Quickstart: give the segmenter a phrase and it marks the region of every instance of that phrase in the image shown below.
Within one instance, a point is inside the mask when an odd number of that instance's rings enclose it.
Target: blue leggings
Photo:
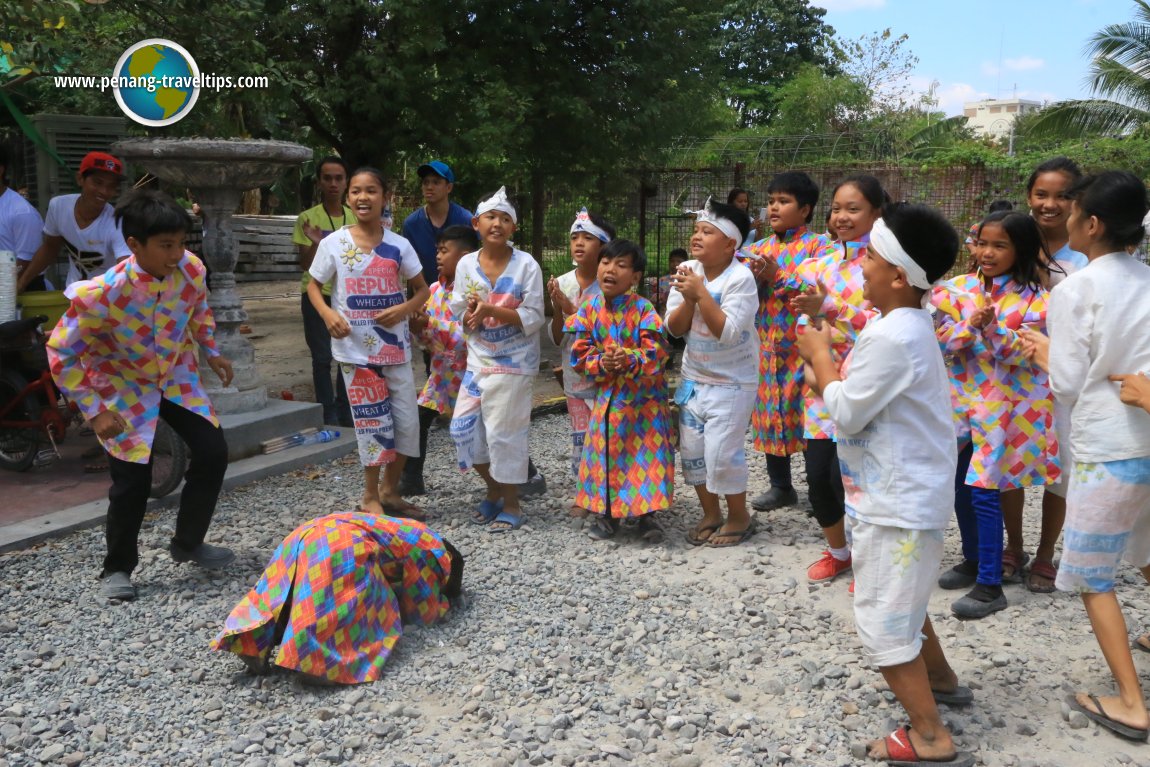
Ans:
[[[955,502],[955,514],[960,534],[963,559],[975,562],[979,561],[978,550],[978,530],[971,504],[971,487],[965,484],[965,479],[972,456],[973,450],[973,443],[967,442],[964,447],[960,444],[957,467],[954,484]]]
[[[955,482],[955,511],[961,537],[963,558],[978,562],[977,583],[987,585],[1001,585],[1004,542],[1003,516],[1000,501],[1000,490],[974,487],[965,484],[965,477],[972,454],[972,445],[968,443],[960,452]]]

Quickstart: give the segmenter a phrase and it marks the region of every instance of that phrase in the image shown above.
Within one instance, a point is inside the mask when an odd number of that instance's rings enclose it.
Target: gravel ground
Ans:
[[[551,482],[546,498],[526,503],[529,521],[521,532],[497,537],[467,522],[467,513],[478,498],[479,481],[454,471],[446,431],[433,431],[427,472],[432,494],[423,499],[436,527],[468,555],[464,603],[437,627],[413,630],[402,639],[380,682],[337,690],[306,687],[290,674],[248,678],[235,657],[208,650],[208,643],[284,534],[306,518],[352,507],[360,492],[361,470],[351,459],[231,491],[223,498],[209,539],[235,547],[240,558],[230,570],[217,575],[172,563],[164,551],[172,526],[171,511],[150,522],[143,531],[138,601],[117,606],[100,602],[95,577],[103,550],[102,530],[87,531],[0,558],[0,767],[49,763],[107,765],[568,765],[581,763],[672,765],[845,765],[862,763],[852,745],[889,731],[905,717],[877,673],[861,664],[846,579],[818,587],[806,584],[803,570],[822,550],[818,529],[798,508],[759,515],[760,533],[743,547],[724,550],[691,549],[682,536],[697,517],[697,500],[687,487],[665,520],[666,542],[650,545],[622,533],[619,541],[593,543],[565,512],[572,483],[565,477],[566,416],[545,416],[532,425],[533,455]],[[954,667],[979,698],[971,709],[944,710],[962,748],[977,749],[983,765],[1150,765],[1148,746],[1126,743],[1067,713],[1062,699],[1072,690],[1110,691],[1111,683],[1079,601],[1066,595],[1038,596],[1012,585],[1009,609],[978,623],[962,624],[948,615],[953,593],[937,591],[930,610]],[[1146,592],[1128,569],[1120,591],[1135,626],[1147,616]],[[1035,541],[1038,493],[1032,493],[1027,535]],[[751,490],[766,483],[764,464],[755,457]],[[957,534],[952,530],[947,563],[957,557]]]

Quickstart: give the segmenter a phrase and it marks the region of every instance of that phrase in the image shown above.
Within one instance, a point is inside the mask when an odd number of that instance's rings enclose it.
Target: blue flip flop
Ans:
[[[525,520],[523,514],[515,515],[505,511],[502,511],[491,521],[505,524],[508,527],[491,527],[488,532],[495,533],[503,533],[519,529]]]
[[[486,525],[492,522],[501,514],[504,502],[503,499],[493,502],[489,500],[485,499],[480,504],[477,510],[472,517],[472,523],[479,525]]]

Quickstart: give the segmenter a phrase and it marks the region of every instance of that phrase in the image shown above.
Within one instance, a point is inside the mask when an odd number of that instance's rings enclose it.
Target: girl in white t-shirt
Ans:
[[[348,203],[356,217],[356,223],[330,234],[320,242],[309,272],[308,297],[332,335],[332,355],[341,365],[348,392],[365,479],[361,511],[420,519],[422,510],[401,498],[397,489],[406,457],[420,456],[417,401],[411,362],[411,342],[407,318],[426,303],[429,293],[416,252],[407,240],[381,225],[382,212],[391,195],[381,172],[366,166],[353,172],[348,189]],[[322,286],[332,282],[331,307],[324,301]],[[414,289],[408,300],[402,279]],[[380,486],[380,466],[386,466]]]

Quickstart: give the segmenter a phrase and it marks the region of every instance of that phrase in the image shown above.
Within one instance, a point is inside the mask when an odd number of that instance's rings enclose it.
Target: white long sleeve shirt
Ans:
[[[690,328],[686,336],[686,346],[682,363],[682,379],[698,383],[737,386],[754,390],[758,384],[759,339],[754,323],[759,301],[756,282],[750,270],[735,258],[715,280],[706,280],[703,264],[694,259],[682,265],[703,277],[705,288],[720,307],[726,318],[721,336],[717,338],[711,333],[698,307],[694,311]],[[673,288],[667,298],[666,316],[670,316],[684,301],[682,294]]]
[[[846,379],[828,384],[823,393],[825,404],[838,429],[837,447],[846,497],[846,511],[853,517],[872,524],[912,529],[946,529],[952,513],[957,454],[953,431],[948,377],[928,311],[901,307],[869,323],[859,336],[848,362]]]
[[[1103,462],[1150,456],[1150,413],[1122,403],[1119,396],[1120,384],[1108,381],[1110,375],[1150,371],[1150,268],[1122,251],[1098,257],[1057,285],[1051,293],[1047,324],[1050,337],[1050,385],[1058,401],[1072,408],[1071,438],[1076,462]]]

